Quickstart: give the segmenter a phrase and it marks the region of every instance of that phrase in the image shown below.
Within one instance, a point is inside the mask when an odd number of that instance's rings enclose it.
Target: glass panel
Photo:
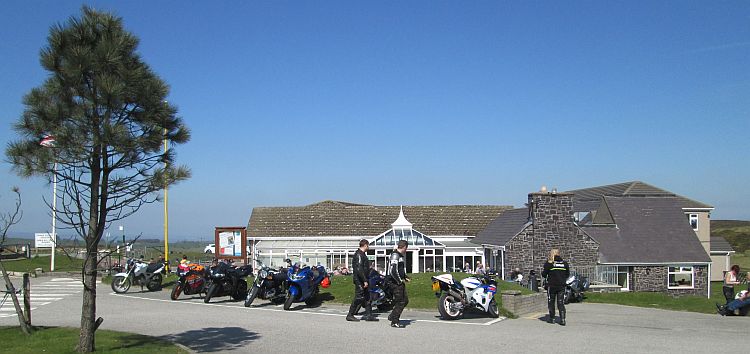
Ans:
[[[384,242],[383,237],[376,239],[376,245],[379,246],[384,246]]]
[[[435,249],[434,251],[436,255],[443,255],[443,250],[441,249]]]
[[[402,229],[395,229],[392,231],[394,231],[396,239],[399,240],[403,239],[403,234]]]
[[[678,268],[676,267],[669,267],[668,271],[671,273],[674,272],[676,272]]]
[[[434,257],[432,256],[426,256],[424,261],[425,265],[425,271],[428,272],[433,272],[435,271],[434,266],[435,268],[434,261]]]
[[[425,256],[420,255],[419,258],[419,271],[421,272],[425,272]]]
[[[441,256],[436,256],[435,259],[435,271],[438,272],[442,272],[444,271],[443,264],[443,257]]]
[[[386,245],[395,245],[394,236],[393,230],[390,231],[383,237],[387,237],[386,241]]]
[[[428,237],[424,237],[425,243],[425,245],[431,246],[434,245],[433,241],[432,239]]]
[[[669,287],[692,287],[692,274],[685,274],[680,273],[676,274],[669,274]]]

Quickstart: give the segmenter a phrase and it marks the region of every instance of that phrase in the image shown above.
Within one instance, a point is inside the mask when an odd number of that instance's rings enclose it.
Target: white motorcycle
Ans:
[[[165,267],[163,263],[148,264],[139,260],[131,259],[127,261],[125,272],[114,274],[111,285],[112,290],[117,293],[124,293],[128,291],[132,284],[141,285],[141,292],[144,286],[150,291],[156,291],[161,289],[163,276],[162,277]]]
[[[439,298],[438,305],[438,309],[442,319],[449,320],[454,320],[463,316],[464,312],[468,309],[477,309],[489,314],[489,316],[495,318],[499,317],[499,310],[494,296],[497,291],[497,285],[495,280],[488,275],[481,277],[469,277],[464,279],[457,283],[451,274],[443,274],[431,277],[433,281],[432,288]]]

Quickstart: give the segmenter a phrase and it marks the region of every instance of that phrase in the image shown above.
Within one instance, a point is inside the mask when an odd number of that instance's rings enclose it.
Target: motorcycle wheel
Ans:
[[[564,291],[564,295],[563,298],[564,304],[568,304],[570,303],[571,295],[569,288]]]
[[[216,283],[213,283],[208,289],[208,290],[203,300],[204,300],[204,303],[209,303],[211,299],[218,290],[220,284]]]
[[[490,301],[488,308],[488,313],[490,317],[494,318],[498,318],[499,316],[499,310],[496,302],[494,298]]]
[[[237,288],[234,293],[233,298],[235,301],[239,301],[245,299],[248,294],[246,281],[242,280],[240,280],[237,285]]]
[[[582,302],[584,297],[582,292],[581,292],[577,294],[575,298],[576,300],[576,302]]]
[[[183,289],[182,286],[182,284],[178,281],[175,285],[171,293],[171,296],[170,296],[172,300],[177,300],[181,294]]]
[[[443,292],[439,300],[438,305],[438,309],[442,319],[447,320],[455,320],[460,318],[462,314],[462,311],[457,309],[451,309],[451,305],[460,302],[452,296],[447,293],[448,292]]]
[[[253,286],[248,294],[248,295],[244,303],[244,306],[247,307],[251,306],[252,303],[257,296],[259,291],[259,287],[257,286]]]
[[[117,276],[112,279],[111,287],[112,289],[115,293],[126,293],[129,289],[131,285],[131,281],[130,278],[121,276]]]
[[[161,274],[155,274],[149,281],[146,286],[149,291],[157,291],[161,289],[162,282],[162,278]]]
[[[290,292],[287,292],[286,299],[284,303],[283,309],[285,310],[289,310],[291,307],[294,301],[294,299]]]

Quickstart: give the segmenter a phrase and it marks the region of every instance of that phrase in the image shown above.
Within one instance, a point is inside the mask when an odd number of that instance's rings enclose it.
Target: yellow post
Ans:
[[[165,182],[164,191],[164,258],[166,265],[166,270],[169,271],[169,260],[168,237],[168,186]],[[164,152],[166,155],[168,148],[168,142],[166,137],[167,133],[167,129],[164,129]],[[165,168],[167,167],[165,162]]]

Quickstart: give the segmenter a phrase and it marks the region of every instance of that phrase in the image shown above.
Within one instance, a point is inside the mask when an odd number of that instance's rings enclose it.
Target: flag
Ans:
[[[54,147],[55,143],[55,140],[53,136],[51,135],[45,135],[42,139],[39,144],[44,147]]]

